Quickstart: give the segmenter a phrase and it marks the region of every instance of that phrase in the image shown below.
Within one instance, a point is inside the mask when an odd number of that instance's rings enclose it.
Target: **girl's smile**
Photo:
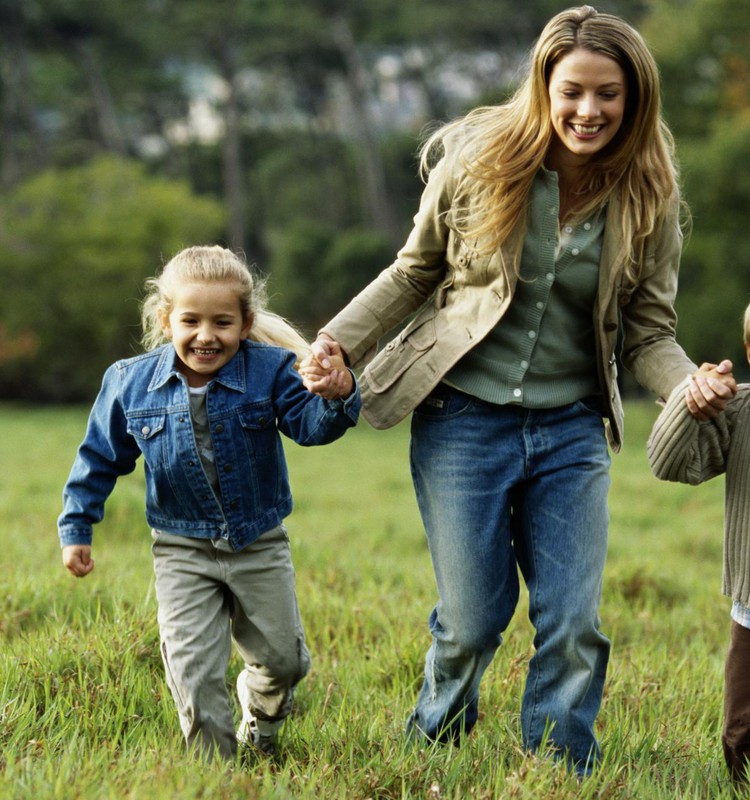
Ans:
[[[230,283],[210,282],[184,284],[175,295],[172,310],[162,321],[164,333],[173,343],[178,359],[178,369],[186,376],[190,387],[205,386],[223,366],[238,352],[241,342],[247,338],[252,324],[252,317],[244,318],[239,298],[239,288]]]

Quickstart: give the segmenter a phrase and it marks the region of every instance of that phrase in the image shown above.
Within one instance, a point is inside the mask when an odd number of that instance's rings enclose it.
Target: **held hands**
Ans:
[[[94,561],[91,557],[91,547],[87,545],[71,545],[63,547],[62,552],[62,559],[65,567],[76,577],[84,577],[94,569]]]
[[[348,397],[354,389],[354,383],[353,376],[345,364],[342,351],[339,344],[322,333],[311,346],[311,355],[303,361],[300,367],[300,371],[305,387],[311,392],[329,400],[342,399]]]
[[[714,418],[724,411],[732,397],[736,394],[737,388],[736,381],[732,373],[733,366],[731,361],[724,359],[719,365],[704,362],[693,375],[690,384],[685,392],[686,404],[691,414],[700,421],[706,421]]]

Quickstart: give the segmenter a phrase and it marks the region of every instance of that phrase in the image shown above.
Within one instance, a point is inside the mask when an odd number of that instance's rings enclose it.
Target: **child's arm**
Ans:
[[[730,431],[726,412],[722,413],[714,419],[702,422],[694,416],[689,407],[690,386],[693,379],[689,377],[674,389],[653,427],[647,446],[649,463],[655,476],[664,480],[696,485],[725,472],[730,440]]]
[[[91,557],[91,547],[87,545],[69,545],[62,548],[62,557],[64,565],[75,577],[84,577],[94,569],[94,561]]]
[[[63,508],[58,520],[58,533],[63,553],[63,563],[74,575],[83,576],[94,568],[90,556],[93,526],[103,518],[105,502],[114,488],[117,478],[132,471],[135,467],[140,451],[134,439],[127,431],[127,421],[118,397],[118,375],[116,367],[111,367],[105,374],[100,391],[90,413],[85,437],[79,448],[63,492]]]

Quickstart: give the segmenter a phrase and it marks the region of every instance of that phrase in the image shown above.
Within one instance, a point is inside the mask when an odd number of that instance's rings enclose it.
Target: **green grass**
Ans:
[[[298,579],[298,592],[314,665],[297,692],[297,706],[283,733],[281,761],[228,769],[195,764],[187,758],[160,661],[148,533],[142,507],[143,478],[138,473],[120,481],[95,538],[96,570],[84,580],[74,580],[62,568],[55,528],[61,489],[85,425],[86,410],[0,407],[0,543],[4,568],[0,577],[0,798],[43,800],[47,798],[428,798],[730,798],[720,747],[723,658],[729,630],[729,601],[720,595],[723,481],[693,488],[661,483],[650,476],[643,446],[657,407],[632,403],[627,407],[627,447],[613,459],[610,546],[602,608],[603,628],[614,644],[608,683],[598,727],[605,757],[599,772],[582,784],[554,762],[522,753],[518,709],[532,638],[524,598],[484,681],[480,723],[462,748],[410,748],[401,733],[421,682],[423,657],[429,641],[425,620],[435,600],[434,584],[408,473],[408,426],[377,433],[364,423],[335,445],[315,449],[287,448],[297,508],[288,521]],[[241,666],[234,658],[227,679],[231,683]]]

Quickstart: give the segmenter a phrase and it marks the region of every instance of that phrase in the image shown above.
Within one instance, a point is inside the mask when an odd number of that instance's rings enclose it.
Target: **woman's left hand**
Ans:
[[[693,375],[690,384],[686,390],[686,402],[689,410],[696,419],[703,421],[713,419],[725,410],[729,402],[736,393],[737,389],[736,381],[732,373],[733,366],[731,361],[724,359],[718,365],[704,362]]]

